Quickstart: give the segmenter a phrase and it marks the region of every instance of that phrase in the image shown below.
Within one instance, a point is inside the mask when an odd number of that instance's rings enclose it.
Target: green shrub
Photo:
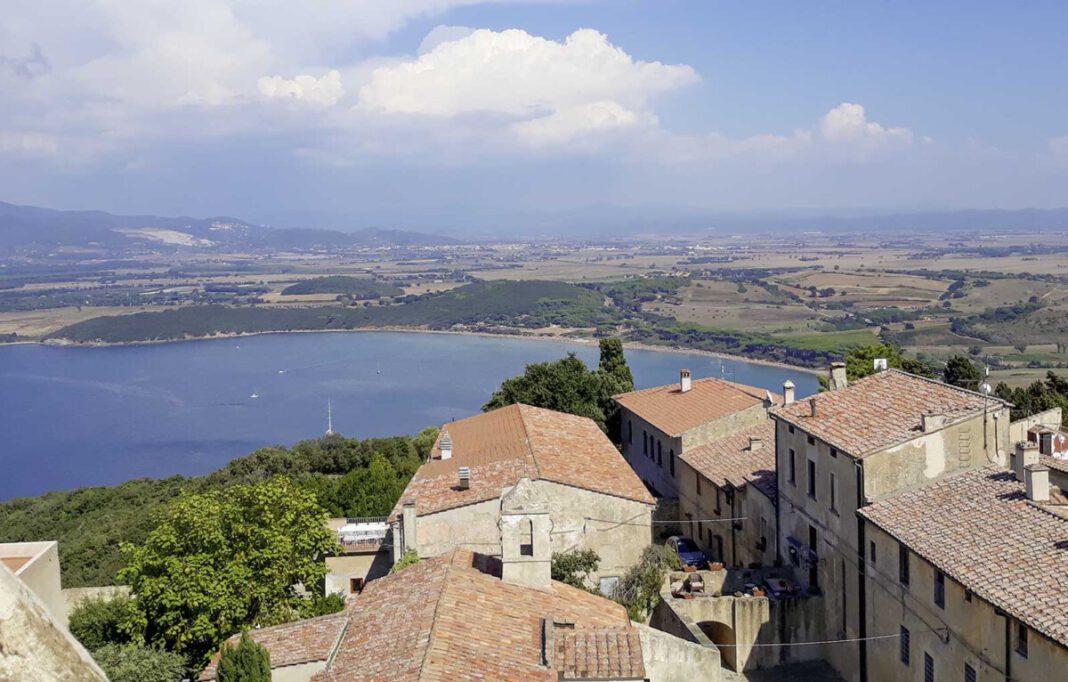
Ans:
[[[600,559],[598,554],[593,549],[585,549],[581,550],[557,553],[552,555],[551,570],[551,579],[582,589],[587,589],[586,585],[590,574],[597,570]]]
[[[239,643],[237,647],[227,644],[223,647],[216,673],[218,682],[270,682],[271,674],[269,652],[262,646],[252,640],[247,631],[242,633]]]
[[[91,652],[107,645],[125,645],[138,638],[133,630],[133,616],[136,611],[136,605],[133,599],[123,594],[109,598],[101,597],[93,597],[82,600],[71,613],[69,620],[69,630],[86,649]]]
[[[407,549],[398,561],[391,567],[390,574],[397,573],[419,562],[420,558],[416,550],[412,549]]]
[[[651,545],[644,550],[637,564],[631,567],[620,581],[613,596],[614,600],[625,606],[632,620],[643,621],[660,600],[660,592],[663,587],[665,577],[669,571],[681,569],[681,562],[677,554],[660,545]]]
[[[107,644],[92,651],[93,657],[106,674],[111,682],[178,682],[185,677],[185,660],[180,655],[152,647],[148,647],[135,644]]]

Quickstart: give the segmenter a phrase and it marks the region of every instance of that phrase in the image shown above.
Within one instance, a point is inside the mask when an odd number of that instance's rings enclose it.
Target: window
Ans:
[[[945,601],[945,576],[943,572],[936,569],[934,579],[934,601],[937,606],[944,609]]]
[[[904,665],[909,666],[910,664],[910,634],[908,629],[901,625],[900,630],[900,660]]]
[[[964,669],[964,682],[976,682],[977,678],[975,669],[971,666],[969,664],[965,664]]]
[[[929,654],[925,652],[924,657],[924,682],[934,682],[935,677],[934,672],[934,663],[933,659]]]
[[[807,492],[809,497],[816,500],[816,464],[814,460],[808,459],[807,462]]]
[[[908,586],[910,581],[909,566],[909,555],[907,547],[902,544],[899,547],[899,581],[903,586]]]
[[[873,539],[870,543],[870,558],[871,564],[875,564],[877,560],[876,545],[875,541]]]
[[[701,496],[702,492],[701,485],[701,475],[695,471],[696,488],[696,492],[697,496]]]
[[[628,420],[628,444],[633,444],[633,424],[631,420]]]
[[[675,454],[672,448],[669,452],[669,468],[670,474],[673,478],[675,475]]]
[[[836,475],[832,472],[830,475],[830,507],[832,511],[838,511],[838,480]]]
[[[837,458],[838,452],[836,448],[832,447],[830,449],[830,456],[833,458]]]
[[[965,602],[971,603],[972,601],[972,591],[968,589],[965,589],[964,594],[964,598]]]
[[[364,583],[364,579],[360,578],[350,578],[350,582],[349,589],[350,594],[358,594],[362,591]]]
[[[815,445],[815,440],[813,436],[809,435],[808,437],[807,435],[807,443],[810,445]]]
[[[520,532],[520,556],[534,556],[533,535],[533,520],[528,520],[521,523]]]
[[[715,486],[715,506],[714,511],[718,516],[721,512],[721,491],[719,486]]]
[[[658,466],[662,467],[662,442],[658,440],[656,444],[657,446],[657,460]]]
[[[762,516],[760,518],[760,550],[766,549],[767,545],[767,529],[768,523],[766,517]]]
[[[790,424],[789,426],[788,424],[788,431],[790,434],[794,434],[795,433],[795,429],[794,425]]]
[[[643,430],[643,454],[648,456],[649,452],[648,436],[647,431]]]
[[[1017,636],[1016,651],[1021,657],[1026,658],[1028,657],[1028,631],[1026,626],[1022,622],[1018,622],[1017,627]]]
[[[796,474],[795,453],[794,449],[790,448],[788,453],[789,457],[789,482],[794,485],[796,485]]]

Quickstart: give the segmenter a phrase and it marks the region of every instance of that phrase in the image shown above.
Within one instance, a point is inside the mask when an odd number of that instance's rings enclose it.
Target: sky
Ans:
[[[51,0],[41,3],[0,0],[0,200],[16,203],[155,214],[230,215],[278,224],[453,230],[526,227],[554,217],[697,212],[873,212],[970,208],[1053,208],[1068,202],[1068,3],[994,1],[648,0]]]

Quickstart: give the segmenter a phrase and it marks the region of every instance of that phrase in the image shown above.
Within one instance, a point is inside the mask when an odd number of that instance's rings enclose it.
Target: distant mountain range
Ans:
[[[254,249],[263,248],[286,249],[397,246],[430,246],[456,243],[455,239],[426,233],[370,228],[352,232],[318,229],[288,228],[279,229],[253,224],[237,218],[225,217],[202,218],[116,215],[101,211],[64,211],[0,202],[0,250],[69,247],[100,247],[116,249],[148,246],[165,249]]]

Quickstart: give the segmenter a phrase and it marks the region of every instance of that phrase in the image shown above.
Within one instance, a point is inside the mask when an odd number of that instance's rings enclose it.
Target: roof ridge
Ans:
[[[888,368],[885,372],[891,372],[953,390],[964,394],[981,398],[1000,402],[1010,407],[1013,404],[990,394],[985,394],[977,391],[973,391],[936,379],[908,372],[898,368]],[[870,377],[877,376],[883,373],[883,372],[877,372],[857,380],[857,382],[862,381]]]
[[[526,415],[522,407],[533,407],[527,406],[521,403],[516,403],[519,406],[520,422],[523,432],[524,442],[527,448],[529,458],[533,465],[536,480],[542,478],[539,464],[533,448],[530,441],[530,433],[526,421]]]
[[[417,680],[423,680],[426,670],[426,664],[436,638],[436,632],[438,625],[438,614],[445,591],[448,585],[448,581],[458,549],[454,549],[449,553],[449,557],[445,564],[445,570],[441,578],[441,589],[438,594],[434,604],[434,612],[431,619],[431,624],[419,669]]]

